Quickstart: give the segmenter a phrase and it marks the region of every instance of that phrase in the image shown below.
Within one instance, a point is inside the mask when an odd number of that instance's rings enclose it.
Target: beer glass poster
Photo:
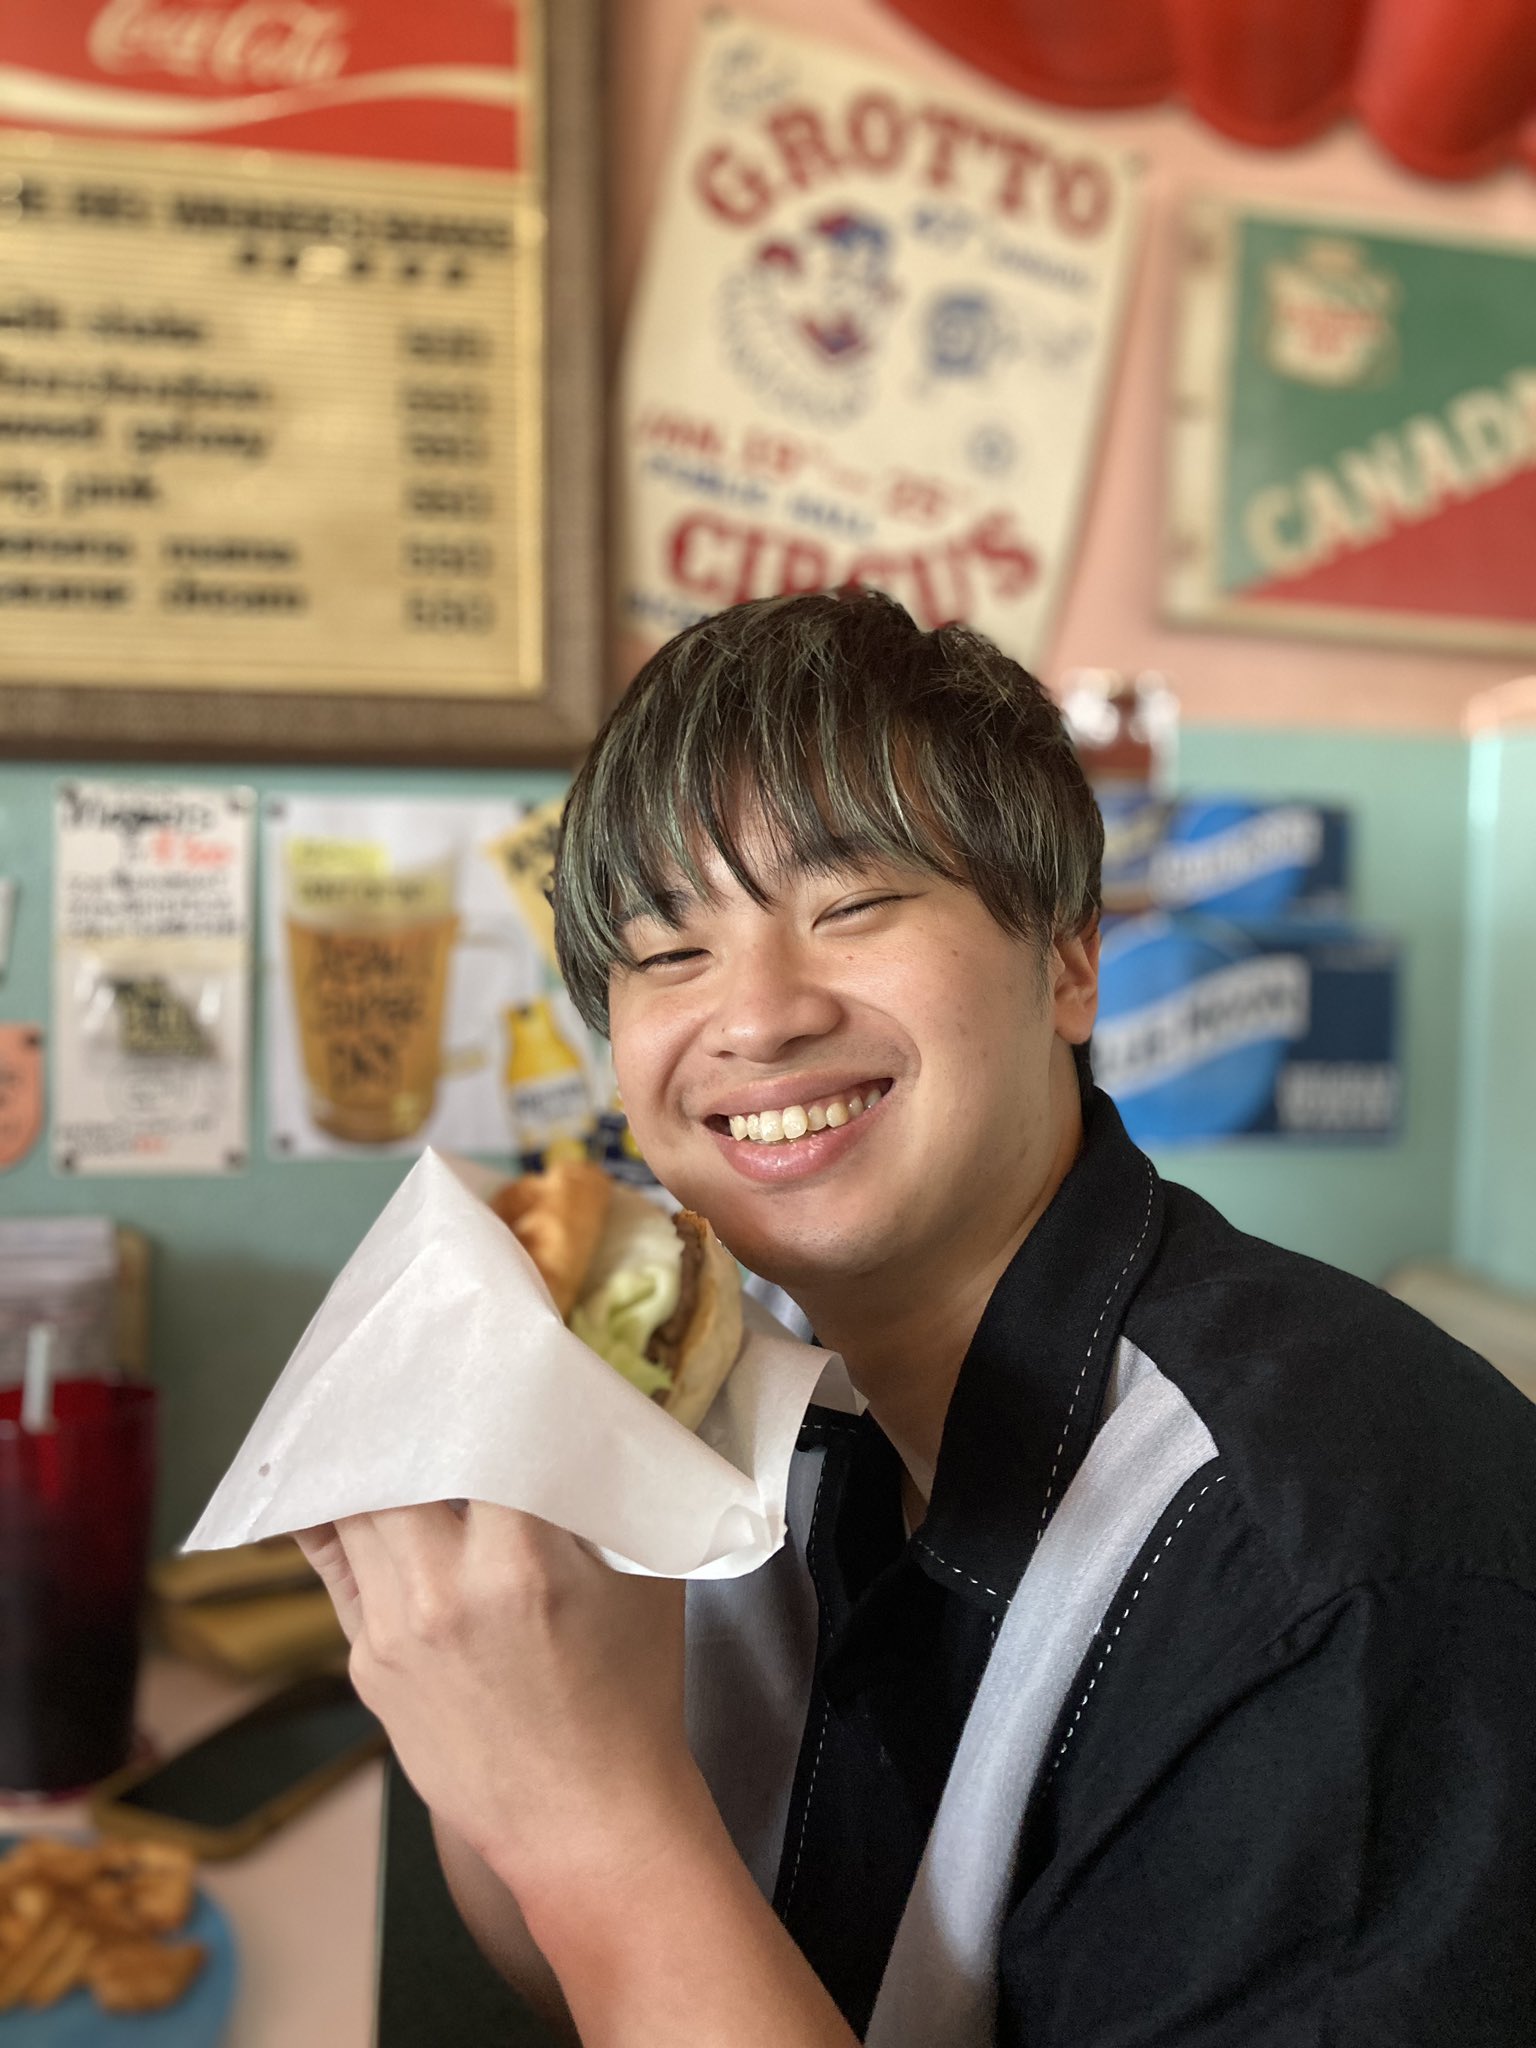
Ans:
[[[63,1174],[229,1173],[243,1168],[248,1154],[253,791],[244,787],[166,786],[80,780],[61,782],[55,792],[53,1164]]]
[[[698,617],[745,598],[859,582],[888,589],[927,627],[963,617],[1024,661],[1039,657],[1068,566],[1113,356],[1134,231],[1136,180],[1126,157],[996,91],[935,94],[920,80],[822,44],[725,15],[704,22],[631,324],[623,380],[624,541],[621,602],[627,624],[656,643]]]
[[[552,1156],[584,1153],[596,1124],[600,1078],[591,1042],[518,904],[501,849],[516,833],[523,813],[507,802],[274,798],[267,804],[264,877],[269,1152],[282,1159],[417,1152],[427,1145],[537,1165]]]
[[[1172,617],[1194,623],[1530,655],[1536,648],[1536,580],[1530,568],[1536,506],[1536,250],[1531,245],[1202,199],[1188,209],[1184,225],[1182,310],[1174,407],[1166,605]]]

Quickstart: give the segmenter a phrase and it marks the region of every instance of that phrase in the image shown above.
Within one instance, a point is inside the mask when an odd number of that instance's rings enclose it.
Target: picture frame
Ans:
[[[1523,536],[1536,489],[1528,426],[1536,388],[1526,364],[1536,257],[1527,239],[1405,220],[1366,217],[1319,203],[1283,203],[1202,194],[1187,200],[1180,227],[1180,312],[1170,403],[1162,615],[1179,626],[1528,659],[1536,649],[1536,603]]]
[[[391,30],[393,56],[403,36],[444,33],[450,15],[471,48],[500,32],[490,17],[516,22],[519,74],[516,120],[520,137],[533,138],[542,181],[533,219],[526,203],[514,221],[510,199],[508,245],[525,266],[530,242],[537,247],[537,318],[519,319],[526,361],[495,369],[488,410],[503,422],[528,478],[514,517],[506,517],[494,551],[486,548],[487,577],[521,577],[516,666],[509,659],[504,678],[485,648],[473,649],[477,663],[471,686],[459,687],[452,640],[397,643],[419,669],[394,674],[387,688],[369,688],[365,665],[368,646],[393,650],[396,643],[380,605],[414,603],[452,615],[463,585],[442,587],[423,580],[411,591],[402,565],[399,591],[375,573],[369,586],[378,600],[372,616],[384,623],[371,640],[331,629],[329,640],[340,665],[352,663],[345,687],[328,688],[326,670],[308,675],[295,663],[275,682],[262,678],[259,655],[242,671],[217,659],[182,655],[182,674],[173,686],[162,686],[155,675],[155,651],[125,654],[121,672],[108,675],[87,660],[70,665],[69,634],[47,620],[26,619],[0,601],[0,637],[13,627],[10,663],[0,648],[0,754],[10,757],[251,763],[276,761],[389,765],[571,765],[594,735],[605,707],[607,598],[603,563],[604,467],[601,229],[600,0],[516,0],[510,14],[504,0],[454,0],[422,29],[418,11],[381,9],[379,26]],[[315,128],[272,137],[285,154],[262,158],[236,150],[189,147],[185,132],[166,139],[146,173],[148,191],[159,176],[163,196],[190,182],[189,165],[210,166],[202,181],[211,189],[241,172],[254,181],[268,164],[273,180],[314,170],[321,189],[344,196],[352,189],[368,193],[367,179],[392,173],[393,183],[379,186],[378,270],[395,261],[383,223],[406,211],[389,195],[422,192],[419,210],[426,215],[433,192],[447,193],[453,169],[443,157],[421,169],[409,162],[410,140],[395,151],[396,163],[359,163],[313,154]],[[128,217],[134,180],[121,180],[118,201],[105,174],[86,180],[77,175],[80,161],[112,169],[112,136],[85,141],[48,134],[45,119],[32,134],[12,103],[0,106],[0,143],[9,149],[0,174],[0,215],[25,216],[33,160],[38,167],[35,183],[42,200],[73,223],[86,195],[103,208],[119,203]],[[90,0],[61,0],[53,27],[31,25],[33,41],[54,39],[43,51],[22,51],[35,59],[32,73],[12,67],[24,84],[29,75],[46,82],[56,104],[60,81],[93,81],[103,63],[101,35]],[[6,529],[10,528],[13,550],[43,544],[26,538],[31,533],[68,535],[65,518],[31,519],[7,494],[0,474],[0,598],[10,569],[12,589],[34,587],[41,572],[34,561],[6,559]],[[442,555],[434,534],[446,532],[448,555],[465,536],[462,526],[404,528],[404,516],[381,509],[373,561],[404,564],[403,548],[416,546],[430,563]],[[279,264],[302,277],[308,251],[299,240],[280,248],[281,234],[274,232],[229,239],[229,260],[273,269],[273,306],[282,308]],[[346,578],[371,518],[353,519],[351,534],[339,510],[310,553],[323,558],[315,591],[323,594],[323,577]],[[461,132],[473,138],[507,104],[511,89],[499,84],[497,64],[480,64],[482,105],[453,110]],[[337,462],[317,446],[304,489],[323,498],[331,478],[347,474],[348,439],[340,424],[336,430]],[[458,174],[466,181],[466,218],[485,218],[498,188],[484,158]],[[158,603],[166,605],[166,548],[186,545],[157,532],[134,551],[160,576]],[[348,60],[364,84],[352,101],[384,96],[388,69],[361,53]],[[138,61],[120,67],[133,83],[97,93],[99,103],[139,97],[140,75],[156,61],[133,52]],[[257,579],[241,570],[210,586],[243,600]],[[103,409],[116,446],[141,417]],[[20,417],[65,416],[48,393],[40,410],[29,397],[18,408]],[[8,462],[11,451],[0,445],[0,471],[42,474],[44,464]],[[210,100],[229,137],[228,93]],[[172,649],[179,620],[166,620],[160,645]],[[395,423],[386,431],[375,416],[375,440],[388,449]],[[0,321],[6,311],[6,273],[0,261]],[[31,668],[18,674],[27,646],[39,650]],[[499,478],[510,471],[508,461],[492,448]],[[312,47],[307,60],[311,76],[324,71]],[[208,582],[188,575],[184,582],[198,595]],[[55,491],[56,513],[64,512],[62,482]],[[344,109],[344,119],[363,120],[353,103]],[[144,125],[122,120],[123,131],[134,133]],[[95,531],[99,522],[81,522],[76,531]],[[223,621],[206,628],[213,643]],[[464,54],[450,47],[440,53],[448,59]],[[407,107],[401,122],[415,118],[418,110]],[[107,359],[98,349],[95,376]],[[459,63],[456,80],[473,68]],[[248,494],[245,503],[259,505],[259,495]],[[372,248],[357,258],[360,272]],[[432,51],[411,52],[419,62]],[[363,487],[354,477],[354,499]],[[487,582],[487,593],[505,586]],[[226,61],[220,83],[229,82]],[[327,11],[313,8],[317,22]]]

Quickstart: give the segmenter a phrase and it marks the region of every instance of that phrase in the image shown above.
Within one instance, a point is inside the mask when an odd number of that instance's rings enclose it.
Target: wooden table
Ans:
[[[223,2048],[368,2048],[374,2036],[375,1925],[383,1765],[376,1761],[365,1766],[243,1858],[203,1865],[199,1881],[232,1922],[238,1954],[239,1990]],[[163,1754],[181,1747],[237,1714],[272,1688],[233,1683],[166,1656],[149,1656],[142,1674],[138,1723]],[[53,1805],[36,1808],[0,1808],[0,1832],[72,1829],[87,1824],[83,1806]]]

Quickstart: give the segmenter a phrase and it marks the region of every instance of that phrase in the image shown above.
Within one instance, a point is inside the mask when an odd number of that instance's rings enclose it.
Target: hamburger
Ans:
[[[490,1203],[532,1259],[571,1331],[684,1426],[696,1429],[735,1361],[743,1335],[740,1271],[704,1218],[686,1209],[670,1217],[651,1202],[586,1161],[562,1161],[506,1184]]]

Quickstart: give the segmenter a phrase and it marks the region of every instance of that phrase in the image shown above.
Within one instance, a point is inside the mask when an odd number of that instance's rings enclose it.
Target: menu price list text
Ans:
[[[15,162],[40,142],[0,138],[0,680],[204,684],[210,672],[272,689],[518,694],[539,686],[539,222],[506,173],[422,173],[343,165],[185,164],[186,151],[48,142],[40,163]]]

